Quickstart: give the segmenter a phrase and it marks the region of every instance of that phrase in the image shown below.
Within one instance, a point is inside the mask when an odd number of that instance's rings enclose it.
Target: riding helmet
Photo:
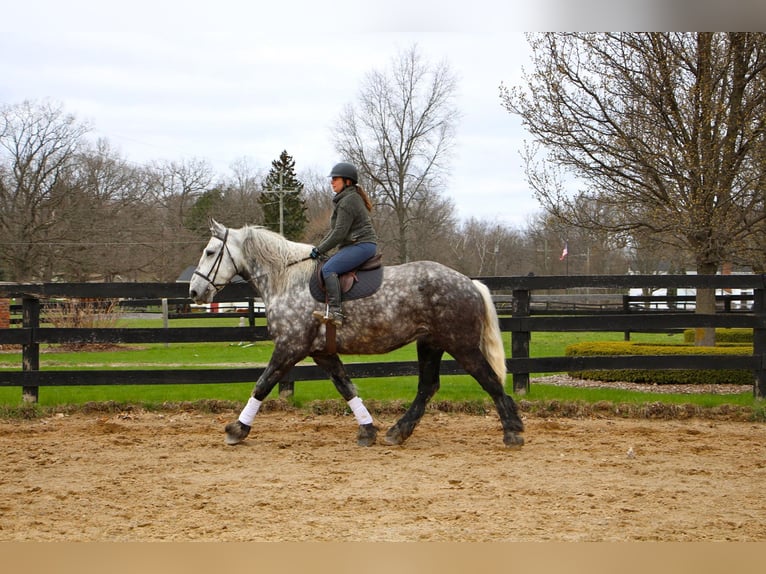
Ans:
[[[357,169],[353,164],[346,162],[341,162],[334,165],[328,177],[341,177],[345,179],[349,179],[356,183],[358,182],[358,173]]]

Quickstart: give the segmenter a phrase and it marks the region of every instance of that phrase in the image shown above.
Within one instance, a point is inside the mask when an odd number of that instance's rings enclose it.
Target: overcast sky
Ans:
[[[294,157],[298,173],[310,169],[324,175],[339,158],[332,146],[332,131],[345,105],[356,102],[364,74],[388,68],[396,55],[415,44],[428,62],[446,61],[459,80],[456,105],[463,116],[458,126],[451,178],[446,193],[454,201],[459,218],[474,217],[521,228],[539,207],[526,188],[519,153],[525,135],[518,120],[501,107],[498,86],[518,84],[523,66],[529,66],[528,48],[522,30],[552,29],[577,23],[583,4],[603,9],[595,13],[613,16],[614,3],[597,0],[540,0],[536,3],[484,0],[457,2],[450,0],[281,0],[277,3],[248,0],[133,0],[127,3],[98,0],[37,0],[32,3],[17,2],[2,8],[3,32],[0,36],[0,104],[47,99],[63,104],[65,110],[93,126],[92,136],[106,138],[128,161],[206,159],[219,175],[228,175],[231,163],[246,157],[255,167],[266,171],[284,149]],[[651,13],[628,13],[633,28],[651,27]],[[600,21],[587,12],[588,22],[598,27]]]

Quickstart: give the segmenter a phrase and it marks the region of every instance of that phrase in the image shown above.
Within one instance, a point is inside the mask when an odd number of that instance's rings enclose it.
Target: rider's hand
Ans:
[[[316,247],[313,247],[311,251],[310,256],[313,259],[317,259],[319,258],[321,254],[320,253],[317,249]]]

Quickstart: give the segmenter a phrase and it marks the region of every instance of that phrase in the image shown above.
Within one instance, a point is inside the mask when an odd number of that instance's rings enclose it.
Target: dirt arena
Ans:
[[[58,415],[37,420],[0,420],[0,541],[606,541],[766,541],[766,424],[698,419],[666,421],[642,419],[525,417],[527,444],[520,450],[505,449],[497,416],[428,412],[406,446],[356,447],[354,417],[292,411],[261,412],[246,443],[233,447],[223,445],[223,425],[237,413],[157,412]],[[384,431],[397,417],[375,416]]]

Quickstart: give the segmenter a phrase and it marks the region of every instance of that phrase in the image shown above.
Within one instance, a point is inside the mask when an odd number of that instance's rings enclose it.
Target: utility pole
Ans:
[[[279,231],[280,235],[284,236],[284,198],[287,193],[297,193],[301,190],[293,188],[284,188],[283,181],[283,171],[280,169],[279,178],[279,187],[276,189],[264,189],[262,193],[277,194],[279,198]]]

